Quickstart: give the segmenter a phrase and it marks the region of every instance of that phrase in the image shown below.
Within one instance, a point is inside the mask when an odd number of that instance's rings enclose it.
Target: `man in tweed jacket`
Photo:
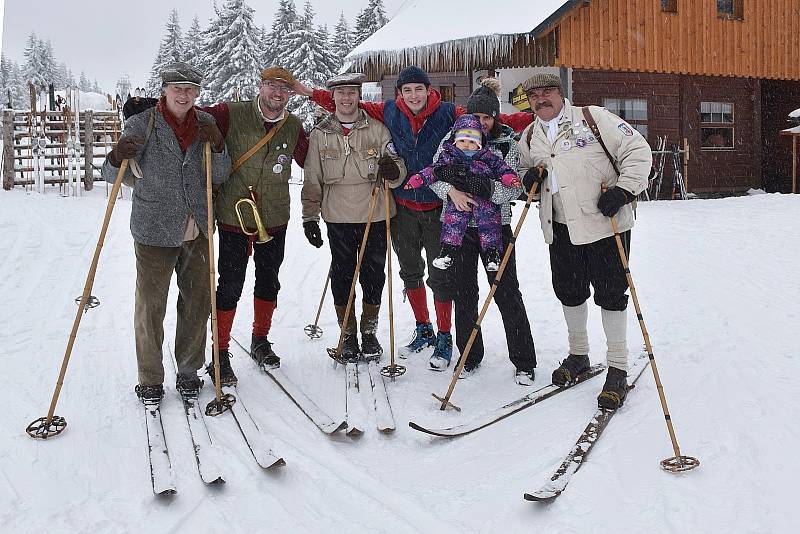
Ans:
[[[196,373],[204,362],[207,322],[210,311],[206,189],[204,147],[206,140],[212,144],[211,170],[213,183],[224,183],[230,171],[231,162],[221,134],[212,116],[196,109],[194,103],[199,93],[201,74],[187,63],[172,63],[162,73],[163,93],[156,107],[128,119],[121,138],[104,163],[102,173],[105,180],[113,183],[123,159],[130,159],[124,180],[133,186],[133,201],[130,224],[136,258],[137,279],[136,283],[134,325],[139,381],[136,391],[143,403],[158,402],[163,395],[164,372],[162,363],[163,323],[172,273],[176,272],[179,291],[175,353],[178,366],[177,390],[185,395],[196,395],[201,383]]]

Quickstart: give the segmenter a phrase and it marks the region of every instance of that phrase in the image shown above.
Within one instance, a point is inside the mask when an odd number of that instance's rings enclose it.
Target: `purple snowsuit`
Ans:
[[[502,253],[501,224],[501,207],[488,199],[475,197],[476,204],[472,206],[472,211],[459,211],[453,202],[448,200],[444,209],[440,242],[460,248],[469,220],[473,218],[477,226],[481,249],[485,252],[493,248]],[[444,142],[438,160],[418,173],[425,185],[429,185],[437,180],[433,170],[446,165],[457,164],[466,165],[470,173],[481,179],[502,181],[506,185],[513,180],[519,179],[513,169],[506,164],[504,160],[490,151],[487,145],[472,156],[467,156],[449,140]]]

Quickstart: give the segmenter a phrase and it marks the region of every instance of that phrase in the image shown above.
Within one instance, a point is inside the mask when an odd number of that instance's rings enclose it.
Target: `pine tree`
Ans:
[[[253,9],[243,0],[227,0],[219,12],[219,18],[214,24],[216,28],[213,33],[208,34],[209,40],[206,44],[206,61],[209,66],[206,75],[209,87],[208,94],[217,100],[231,100],[237,96],[242,100],[251,99],[257,94],[262,53],[259,44],[259,31],[253,22]]]
[[[328,47],[328,39],[327,28],[323,27],[315,29],[314,24],[315,13],[309,0],[305,3],[303,16],[298,22],[297,28],[287,36],[291,52],[280,58],[280,64],[292,73],[296,79],[308,86],[315,87],[324,86],[325,82],[332,76],[335,60],[332,53]],[[309,128],[313,125],[313,119],[314,103],[306,98],[293,97],[290,109],[301,117]]]
[[[385,8],[382,0],[369,0],[368,4],[357,16],[353,40],[355,48],[388,22],[385,12]]]
[[[100,87],[98,82],[96,78],[95,77],[91,90],[91,92],[102,94],[105,94],[104,90]]]
[[[85,92],[91,92],[91,84],[84,71],[82,69],[80,76],[79,83],[79,87],[80,91]]]
[[[7,59],[5,55],[0,55],[0,101],[3,103],[3,107],[7,107],[10,100],[13,107],[13,95],[9,96],[11,89],[11,85],[13,82],[13,65],[11,61]]]
[[[202,68],[203,64],[203,33],[201,29],[198,17],[195,16],[189,29],[186,34],[184,41],[185,48],[184,61],[198,68]]]
[[[334,29],[334,34],[330,46],[331,50],[337,61],[335,71],[338,72],[342,65],[344,57],[354,48],[353,40],[353,36],[348,23],[343,13],[341,13],[337,24]]]
[[[25,81],[32,83],[39,88],[45,87],[47,82],[43,74],[42,53],[42,44],[36,36],[34,32],[31,32],[28,37],[24,53],[26,62],[23,68],[24,76]]]
[[[291,52],[290,46],[287,40],[288,35],[294,31],[298,23],[298,18],[295,4],[293,0],[281,0],[269,33],[265,42],[265,46],[263,56],[264,60],[263,63],[265,67],[278,64],[281,64],[281,58]]]
[[[62,62],[58,64],[56,72],[56,77],[53,83],[56,89],[59,90],[63,89],[67,86],[69,75],[69,70],[65,62]]]
[[[52,83],[56,86],[58,75],[58,67],[54,55],[51,41],[49,39],[45,42],[41,40],[39,44],[40,46],[41,75],[45,82],[45,85]]]
[[[76,80],[72,71],[68,67],[67,72],[67,76],[65,82],[65,87],[75,87],[77,84]]]
[[[22,67],[20,67],[17,63],[12,61],[11,81],[9,82],[12,93],[12,102],[14,109],[20,109],[22,110],[30,108],[29,92]]]
[[[165,26],[165,34],[160,44],[158,52],[151,69],[150,79],[145,87],[149,96],[155,96],[160,92],[161,84],[160,74],[166,65],[173,62],[184,60],[184,44],[177,10],[173,9]]]

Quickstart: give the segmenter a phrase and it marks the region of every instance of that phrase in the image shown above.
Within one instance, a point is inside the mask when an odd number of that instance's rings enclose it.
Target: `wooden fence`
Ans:
[[[44,153],[44,184],[59,185],[66,183],[70,150],[77,155],[77,169],[86,190],[92,190],[94,180],[100,180],[100,169],[105,157],[119,138],[122,128],[121,118],[118,111],[103,111],[89,110],[80,112],[78,124],[78,134],[76,143],[74,115],[66,107],[64,111],[46,111],[34,113],[10,110],[3,110],[3,165],[2,180],[4,189],[9,190],[18,185],[26,186],[36,184],[34,156],[38,145]]]

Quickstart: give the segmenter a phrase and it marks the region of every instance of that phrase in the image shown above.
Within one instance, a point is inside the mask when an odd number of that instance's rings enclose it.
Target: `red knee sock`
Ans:
[[[254,297],[254,310],[253,335],[261,337],[262,336],[267,336],[270,330],[274,311],[277,306],[277,301],[267,301]]]
[[[406,289],[406,293],[414,314],[416,322],[421,323],[430,323],[429,313],[427,303],[427,299],[425,286],[421,286],[413,289]]]
[[[234,319],[236,308],[229,310],[223,310],[217,309],[217,326],[218,346],[219,350],[228,350],[229,346],[232,326]]]
[[[440,332],[449,333],[451,329],[452,301],[435,301],[434,302],[437,320],[437,327]]]

